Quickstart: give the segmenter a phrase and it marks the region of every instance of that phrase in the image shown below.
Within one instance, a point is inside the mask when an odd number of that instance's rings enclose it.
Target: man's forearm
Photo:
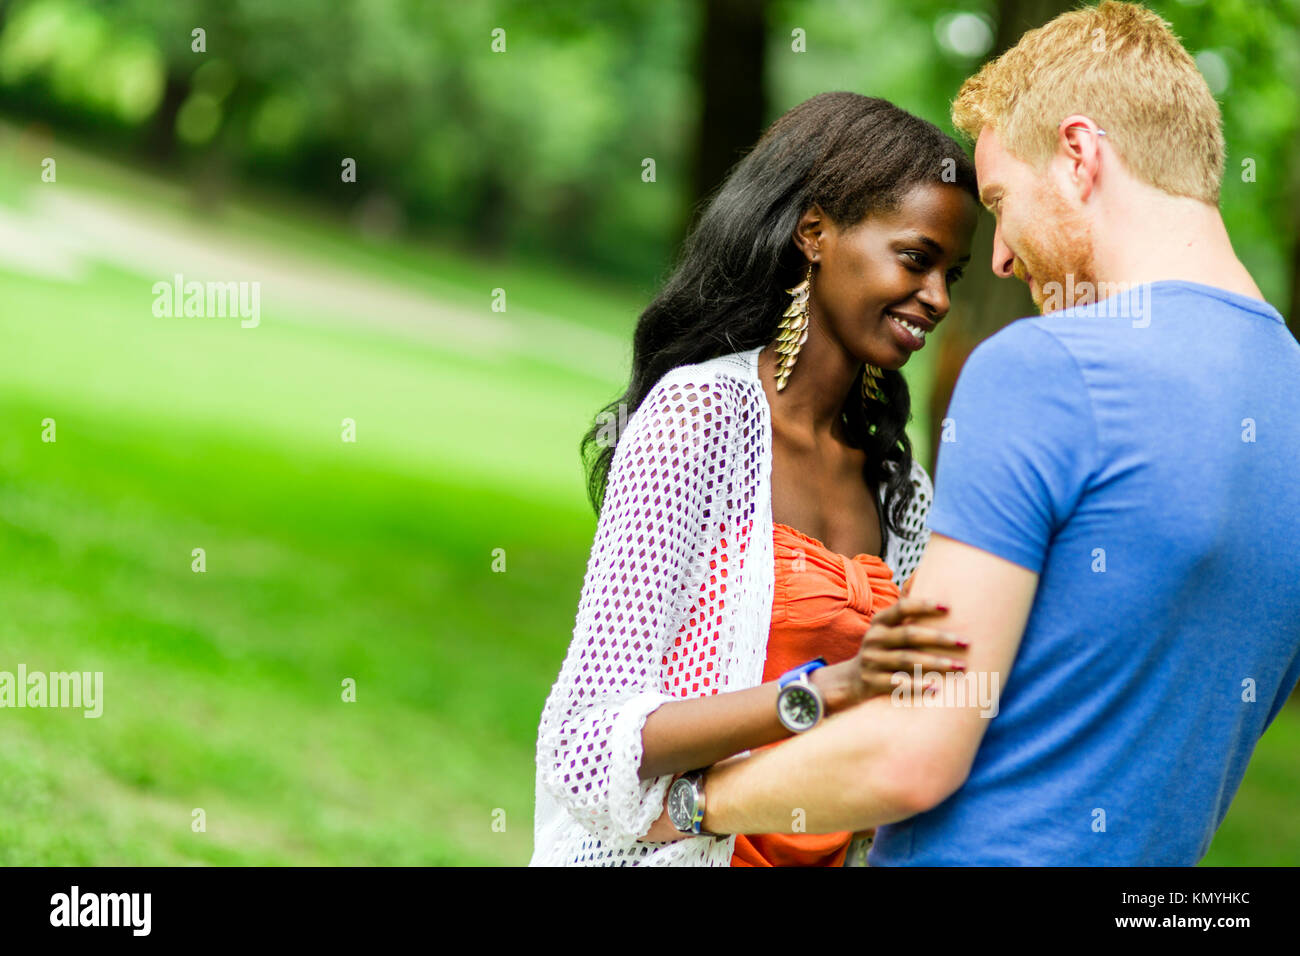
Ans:
[[[724,833],[832,832],[863,829],[902,820],[924,809],[914,773],[900,761],[900,743],[910,724],[913,731],[920,713],[893,706],[889,697],[880,697],[831,718],[815,730],[749,757],[709,771],[705,786],[706,808],[703,829]]]
[[[989,721],[998,712],[997,699],[1015,658],[1037,587],[1038,575],[1033,571],[934,532],[912,582],[911,597],[938,601],[953,609],[944,626],[971,641],[966,670],[967,691],[929,707],[918,699],[897,702],[889,696],[878,697],[833,716],[811,731],[748,759],[710,772],[705,783],[705,829],[723,833],[785,833],[802,820],[804,833],[858,830],[902,820],[938,805],[964,784]],[[987,679],[973,689],[969,681],[980,674]]]

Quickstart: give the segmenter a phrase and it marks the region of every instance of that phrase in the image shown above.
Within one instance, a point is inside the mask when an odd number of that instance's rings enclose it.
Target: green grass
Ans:
[[[534,742],[539,711],[569,641],[594,526],[583,492],[575,444],[594,412],[616,392],[623,369],[564,370],[541,352],[474,358],[379,327],[317,325],[310,316],[267,307],[258,329],[241,329],[235,319],[158,319],[150,312],[152,278],[100,266],[82,284],[47,281],[0,270],[0,669],[103,671],[105,703],[101,719],[56,709],[0,710],[0,864],[518,864],[530,855]],[[1207,863],[1287,863],[1299,860],[1300,716],[1291,708],[1266,735]],[[581,280],[531,264],[477,264],[450,250],[434,271],[522,288],[553,316],[599,325],[598,307],[634,300],[632,291],[589,293]],[[385,247],[356,252],[341,225],[287,217],[273,239],[388,280],[416,271],[424,252]],[[115,174],[60,160],[60,173],[146,201],[147,188],[105,181]],[[255,213],[235,213],[220,228],[254,228]],[[356,419],[357,442],[341,441],[341,419]],[[40,441],[45,418],[56,420],[57,442]],[[340,700],[345,678],[356,680],[356,703]],[[191,571],[194,548],[206,550],[206,572]],[[505,550],[506,572],[491,571],[496,548]],[[196,807],[207,816],[204,833],[190,827]],[[492,828],[497,809],[506,812],[504,832]]]
[[[0,660],[4,669],[104,671],[106,709],[99,720],[59,710],[7,710],[0,749],[0,863],[504,863],[525,861],[531,844],[531,770],[537,715],[568,640],[594,522],[583,500],[575,450],[582,423],[605,396],[598,386],[528,362],[489,368],[379,336],[274,321],[244,331],[235,320],[156,320],[138,300],[141,279],[101,269],[85,286],[63,286],[2,273],[4,354],[0,402],[0,530],[6,573],[0,585]],[[340,441],[343,416],[357,419],[357,443]],[[341,702],[341,681],[357,682],[357,703]],[[57,442],[40,441],[43,419],[56,420]],[[207,832],[190,830],[194,807],[207,812]],[[206,573],[190,570],[195,547],[206,549]],[[506,551],[506,573],[490,571],[496,548]],[[496,808],[506,810],[506,832],[491,829]]]
[[[1300,709],[1294,698],[1281,710],[1258,744],[1236,797],[1202,863],[1208,866],[1294,866],[1300,864],[1300,814],[1298,807],[1300,783]]]

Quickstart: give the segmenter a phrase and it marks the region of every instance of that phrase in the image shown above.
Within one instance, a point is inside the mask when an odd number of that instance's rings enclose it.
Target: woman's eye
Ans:
[[[928,264],[928,259],[924,254],[913,251],[907,251],[903,253],[920,268],[925,268]]]
[[[948,274],[948,284],[950,285],[954,284],[960,280],[964,274],[964,269],[960,268],[952,269]]]

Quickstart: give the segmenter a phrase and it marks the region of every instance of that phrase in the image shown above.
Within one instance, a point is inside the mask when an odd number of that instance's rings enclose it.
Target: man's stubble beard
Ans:
[[[1065,299],[1066,291],[1079,288],[1081,283],[1090,283],[1093,290],[1097,289],[1091,231],[1086,221],[1052,186],[1044,184],[1037,197],[1038,219],[1032,232],[1027,231],[1021,240],[1022,253],[1015,264],[1015,273],[1023,282],[1026,272],[1036,280],[1037,289],[1030,292],[1036,307],[1045,315],[1045,305],[1054,305],[1050,312],[1076,304]],[[1072,282],[1066,280],[1068,276],[1073,276]]]

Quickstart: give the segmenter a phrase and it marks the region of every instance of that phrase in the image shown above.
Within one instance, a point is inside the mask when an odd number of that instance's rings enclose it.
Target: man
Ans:
[[[1291,474],[1300,456],[1300,347],[1234,254],[1217,206],[1225,152],[1218,107],[1193,62],[1164,21],[1138,5],[1108,2],[1059,16],[967,81],[953,105],[954,124],[973,140],[982,200],[998,219],[992,269],[1027,281],[1043,316],[1016,321],[974,350],[956,386],[938,462],[930,544],[910,586],[912,599],[938,601],[953,609],[941,626],[971,641],[967,667],[1002,693],[995,705],[909,706],[884,696],[840,714],[775,748],[715,766],[703,778],[703,830],[724,833],[788,832],[795,818],[811,833],[880,827],[869,862],[887,864],[1191,865],[1203,857],[1238,787],[1253,748],[1300,678],[1300,491]]]

